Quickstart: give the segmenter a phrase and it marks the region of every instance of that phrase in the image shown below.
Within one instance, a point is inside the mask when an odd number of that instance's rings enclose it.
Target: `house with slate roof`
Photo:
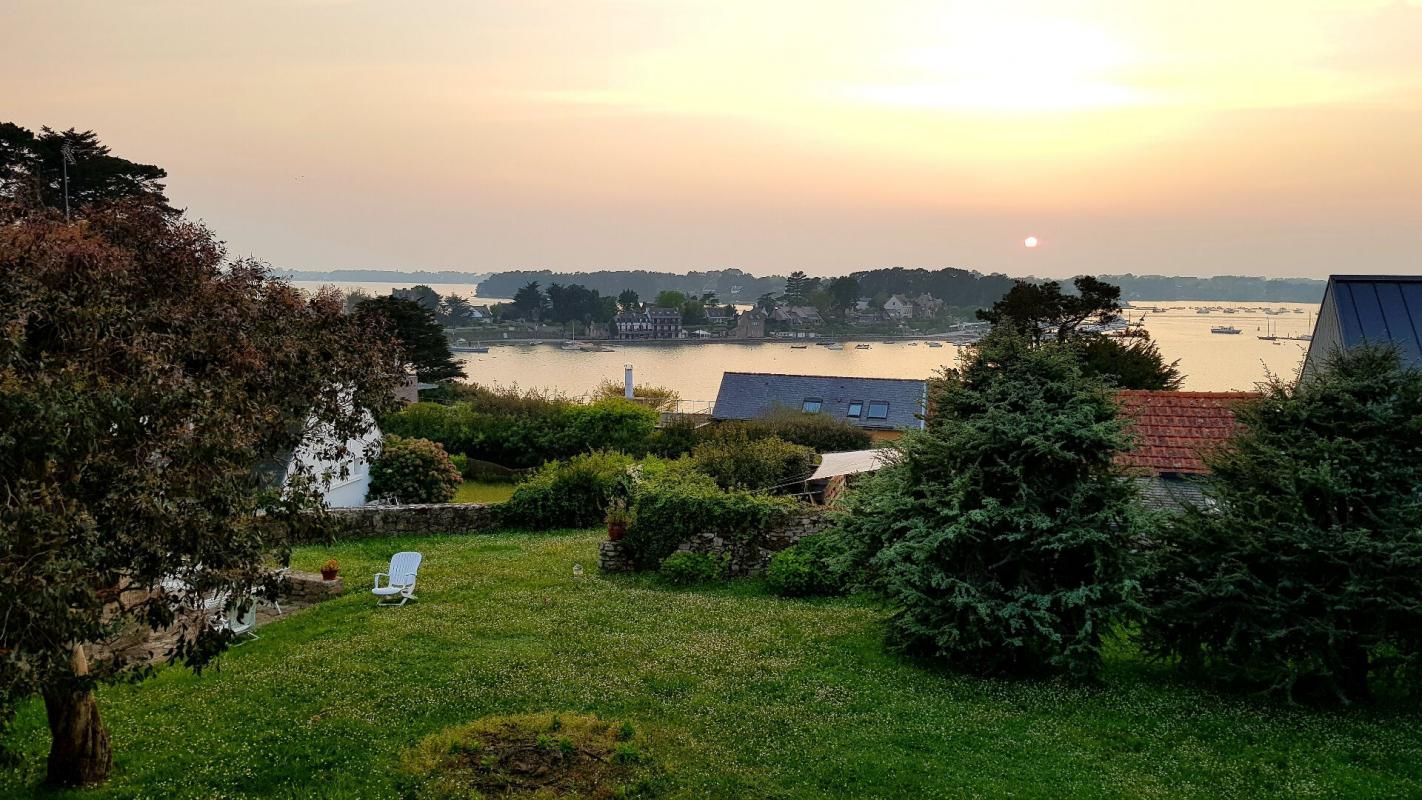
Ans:
[[[905,429],[923,429],[928,381],[921,379],[871,378],[739,372],[724,372],[712,415],[713,420],[748,420],[786,409],[830,416],[867,430],[877,441],[898,438]]]
[[[1422,369],[1422,276],[1387,276],[1335,275],[1329,277],[1322,304],[1302,370],[1303,379],[1319,370],[1330,352],[1363,344],[1391,344],[1397,348],[1405,364]]]
[[[1212,451],[1226,444],[1238,429],[1233,409],[1240,403],[1260,396],[1254,392],[1201,392],[1124,390],[1115,393],[1121,416],[1128,421],[1128,433],[1135,439],[1133,448],[1119,454],[1115,461],[1138,483],[1145,506],[1159,510],[1175,510],[1188,506],[1202,507],[1206,500],[1200,488],[1199,479],[1210,472],[1204,458]]]

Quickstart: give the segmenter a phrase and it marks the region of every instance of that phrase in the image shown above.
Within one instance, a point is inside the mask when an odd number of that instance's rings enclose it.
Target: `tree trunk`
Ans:
[[[112,756],[108,733],[101,720],[96,701],[91,690],[62,687],[43,693],[52,742],[47,764],[47,782],[53,785],[75,787],[99,783],[107,780],[112,764]],[[71,663],[75,677],[88,675],[88,662],[81,645],[75,645],[72,652]]]

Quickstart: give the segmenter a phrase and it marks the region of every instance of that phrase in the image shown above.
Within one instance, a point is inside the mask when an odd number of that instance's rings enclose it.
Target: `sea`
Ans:
[[[467,379],[480,384],[550,390],[573,396],[589,393],[602,381],[622,382],[625,367],[631,365],[636,382],[670,387],[690,404],[714,401],[724,371],[879,377],[926,378],[956,363],[960,349],[950,344],[935,348],[919,338],[889,342],[871,341],[864,350],[847,341],[842,351],[813,345],[797,350],[788,340],[757,343],[611,343],[605,351],[568,351],[556,343],[492,345],[488,353],[456,353],[466,367]],[[1298,373],[1309,342],[1287,338],[1311,334],[1319,304],[1207,300],[1137,301],[1126,311],[1130,321],[1142,323],[1168,360],[1176,360],[1185,377],[1182,389],[1198,391],[1249,391],[1272,375],[1291,381]],[[473,283],[432,286],[442,294],[476,295]],[[382,283],[339,284],[345,290],[361,288],[372,294],[387,294],[393,286]],[[1213,326],[1239,328],[1239,334],[1210,333]],[[322,283],[297,281],[295,285],[314,290]],[[478,298],[476,302],[499,302],[499,298]]]

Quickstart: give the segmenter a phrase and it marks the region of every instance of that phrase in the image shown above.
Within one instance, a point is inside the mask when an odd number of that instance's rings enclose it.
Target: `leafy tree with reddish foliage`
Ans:
[[[198,615],[203,599],[228,593],[240,603],[276,588],[264,563],[286,557],[289,538],[319,521],[313,477],[298,475],[281,487],[288,455],[316,429],[318,457],[338,458],[389,402],[400,375],[393,343],[344,310],[336,292],[308,297],[251,261],[230,262],[211,232],[146,199],[93,207],[72,225],[45,207],[0,206],[0,479],[0,594],[7,604],[0,625],[0,724],[29,696],[42,696],[53,738],[47,780],[65,786],[104,781],[111,767],[110,742],[92,691],[98,683],[144,676],[151,668],[101,645],[135,626],[180,631],[167,659],[199,669],[225,649],[230,637]],[[163,585],[181,575],[181,589]]]

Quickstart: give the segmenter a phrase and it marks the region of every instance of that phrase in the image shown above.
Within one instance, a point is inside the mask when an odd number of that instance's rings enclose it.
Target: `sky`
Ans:
[[[0,0],[0,118],[30,127],[93,129],[120,155],[167,168],[170,199],[213,228],[234,253],[294,269],[744,269],[750,272],[834,275],[872,267],[946,267],[1056,277],[1092,272],[1321,277],[1333,272],[1416,273],[1422,264],[1422,5],[1394,0],[665,0],[89,0]]]

